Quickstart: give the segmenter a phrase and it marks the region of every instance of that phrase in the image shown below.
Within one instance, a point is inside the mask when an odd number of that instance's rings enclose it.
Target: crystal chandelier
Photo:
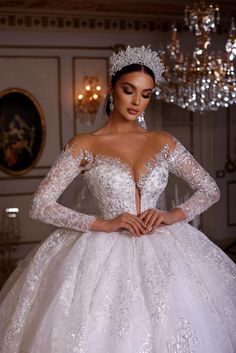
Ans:
[[[166,67],[164,78],[157,87],[155,92],[157,99],[162,99],[169,103],[173,103],[194,112],[201,112],[219,109],[221,107],[227,107],[232,104],[236,104],[236,81],[235,68],[236,46],[236,30],[234,20],[232,20],[228,41],[227,41],[224,54],[209,52],[211,41],[210,36],[211,32],[216,32],[216,27],[219,22],[219,7],[216,5],[201,3],[199,5],[195,4],[193,8],[186,7],[185,12],[185,23],[190,31],[194,33],[198,41],[191,57],[180,51],[180,46],[175,25],[172,25],[172,37],[166,52],[161,52],[160,55]]]
[[[83,80],[83,87],[82,91],[78,93],[77,98],[76,111],[78,120],[88,125],[92,125],[93,122],[101,101],[103,97],[102,88],[98,78],[96,77],[90,77],[86,76]]]

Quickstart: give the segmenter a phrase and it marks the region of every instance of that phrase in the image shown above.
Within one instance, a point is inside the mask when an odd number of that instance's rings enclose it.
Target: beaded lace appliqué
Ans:
[[[163,178],[162,187],[165,188],[167,177],[163,169],[169,170],[186,181],[194,191],[194,194],[185,202],[177,206],[181,208],[186,215],[186,221],[189,221],[202,212],[219,199],[219,190],[213,179],[210,176],[181,144],[177,141],[175,148],[171,151],[168,144],[164,144],[161,150],[143,164],[146,168],[146,173],[139,176],[137,182],[134,177],[134,172],[129,163],[122,161],[119,157],[97,153],[94,157],[92,151],[79,149],[76,159],[72,157],[70,148],[66,146],[65,150],[60,154],[46,177],[42,182],[34,196],[30,212],[31,217],[45,222],[75,230],[85,231],[89,230],[90,226],[96,218],[95,216],[83,214],[60,205],[56,201],[64,190],[79,173],[88,171],[99,165],[103,166],[107,165],[112,173],[116,169],[125,172],[132,184],[136,186],[141,192],[147,184],[145,191],[142,196],[148,195],[148,199],[143,204],[144,208],[148,202],[149,207],[155,207],[157,200],[153,199],[159,197],[162,189],[155,193],[155,181],[151,179],[151,175],[158,170],[162,171],[155,178]],[[109,218],[122,211],[134,210],[134,195],[130,195],[130,202],[125,195],[123,202],[121,200],[124,194],[120,193],[119,197],[121,201],[116,200],[111,208],[112,199],[108,200],[114,193],[110,184],[110,192],[102,199],[105,194],[101,195],[101,184],[97,189],[96,180],[92,181],[93,176],[87,178],[89,183],[104,210],[103,214],[107,213],[106,205],[114,210],[110,213]],[[106,183],[104,179],[109,178],[109,169],[104,169],[106,174],[99,180]],[[128,193],[133,193],[132,189],[127,189]],[[129,188],[128,183],[123,191],[125,192],[125,188]],[[123,182],[119,179],[119,186]],[[147,183],[150,179],[150,185]],[[156,183],[161,181],[156,180]],[[82,160],[84,164],[81,165]]]
[[[191,329],[191,325],[189,321],[184,319],[185,318],[181,317],[179,319],[177,332],[173,336],[169,341],[167,344],[168,353],[195,353],[196,351],[195,349],[198,343],[199,343],[199,339],[196,330]]]
[[[159,152],[155,153],[153,157],[144,162],[144,165],[146,169],[146,173],[144,174],[138,173],[139,177],[137,181],[135,179],[133,175],[134,175],[132,168],[128,162],[126,162],[122,161],[120,157],[98,153],[95,155],[93,164],[96,165],[100,163],[108,163],[113,167],[117,167],[117,166],[127,173],[127,174],[133,183],[140,189],[143,187],[146,181],[152,172],[158,165],[162,160],[167,158],[170,152],[170,149],[168,144],[164,144],[162,148]]]
[[[72,157],[69,148],[61,152],[58,156],[52,167],[49,171],[47,175],[40,184],[34,195],[30,210],[30,214],[31,218],[37,219],[54,225],[58,227],[63,227],[74,230],[83,231],[89,230],[90,226],[96,218],[95,216],[84,214],[65,207],[57,202],[57,200],[63,192],[76,176],[91,165],[92,159],[92,155],[87,151],[80,151],[76,160]],[[80,163],[84,158],[87,163],[85,167],[81,167]]]

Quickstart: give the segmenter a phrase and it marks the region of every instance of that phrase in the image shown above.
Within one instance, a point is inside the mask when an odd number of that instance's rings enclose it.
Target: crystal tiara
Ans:
[[[147,66],[154,74],[156,83],[162,79],[162,74],[164,70],[164,66],[161,62],[157,52],[150,49],[150,46],[145,47],[144,45],[140,47],[135,47],[131,48],[128,44],[126,50],[122,50],[117,53],[113,53],[109,60],[109,71],[111,78],[118,71],[119,71],[124,67],[128,65],[135,64],[141,64]]]

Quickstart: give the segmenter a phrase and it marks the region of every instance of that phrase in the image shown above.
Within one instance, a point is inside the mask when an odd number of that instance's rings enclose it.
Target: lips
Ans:
[[[127,109],[127,110],[129,114],[133,115],[137,115],[139,112],[140,111],[130,108]]]

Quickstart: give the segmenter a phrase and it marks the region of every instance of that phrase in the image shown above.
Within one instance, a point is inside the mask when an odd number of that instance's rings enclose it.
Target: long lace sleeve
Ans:
[[[96,218],[96,216],[84,214],[66,207],[58,203],[57,200],[62,193],[72,181],[85,167],[82,167],[80,162],[86,160],[86,167],[87,167],[91,158],[92,158],[88,151],[80,151],[76,159],[72,155],[67,144],[66,147],[58,156],[45,178],[43,179],[34,195],[30,209],[30,217],[56,226],[79,231],[85,231],[89,230],[90,226]]]
[[[190,221],[210,207],[213,204],[219,200],[220,196],[220,192],[218,187],[214,180],[194,158],[178,140],[176,140],[176,144],[174,149],[170,153],[168,160],[168,167],[169,171],[186,181],[189,185],[194,191],[194,192],[190,198],[176,207],[180,208],[185,213],[186,217],[185,221],[189,222]]]

